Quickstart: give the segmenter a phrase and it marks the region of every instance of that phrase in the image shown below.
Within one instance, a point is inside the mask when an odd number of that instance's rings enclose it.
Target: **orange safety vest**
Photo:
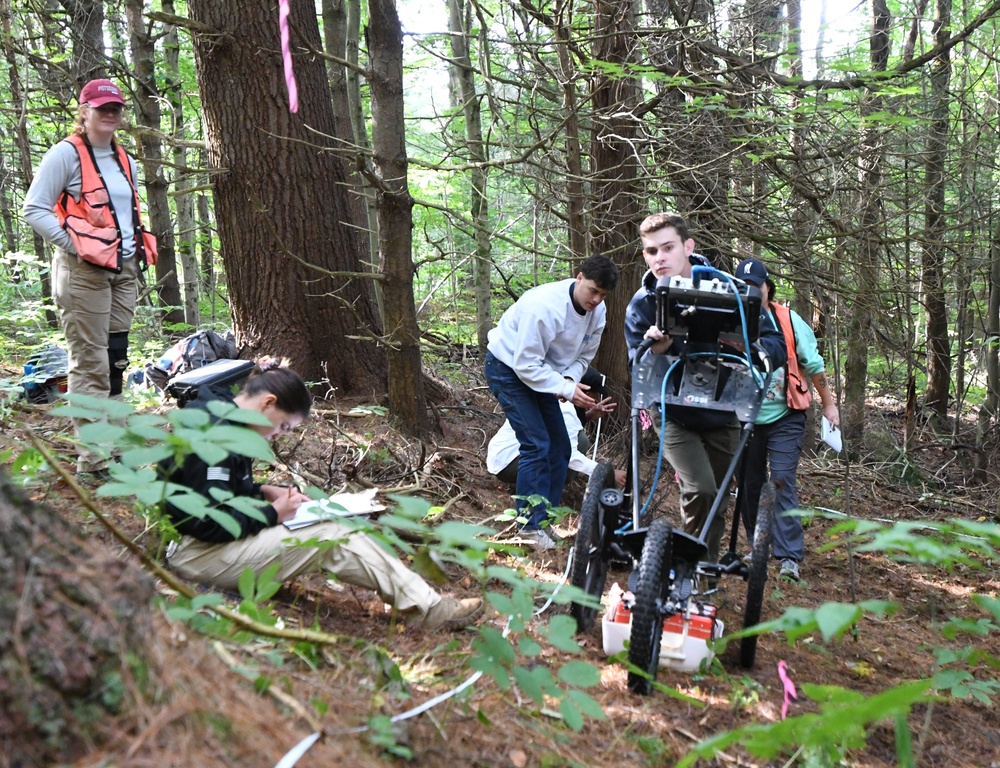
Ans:
[[[123,265],[121,234],[116,213],[111,202],[109,193],[89,143],[82,135],[73,135],[64,140],[76,147],[80,161],[82,178],[80,200],[65,191],[53,208],[60,224],[70,237],[79,258],[103,269],[120,273]],[[142,228],[139,196],[131,174],[131,165],[124,149],[116,145],[114,157],[133,190],[134,203],[133,216],[136,244],[135,255],[142,270],[157,262],[156,238]]]
[[[789,308],[785,306],[772,302],[770,307],[784,336],[787,349],[787,355],[786,400],[788,407],[794,410],[808,410],[812,399],[812,394],[808,383],[803,377],[799,368],[795,342],[794,329]]]

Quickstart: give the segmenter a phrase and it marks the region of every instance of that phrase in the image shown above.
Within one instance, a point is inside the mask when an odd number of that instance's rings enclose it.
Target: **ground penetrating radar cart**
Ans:
[[[756,342],[759,333],[761,290],[714,268],[694,265],[691,277],[661,277],[656,286],[657,328],[683,342],[680,356],[649,353],[652,340],[646,340],[635,353],[632,372],[631,451],[625,492],[615,487],[612,464],[603,461],[591,476],[579,515],[571,582],[599,600],[603,593],[610,562],[638,566],[629,582],[634,594],[628,659],[636,671],[629,671],[629,689],[644,694],[651,692],[660,661],[661,641],[666,625],[680,618],[686,633],[688,620],[715,611],[710,605],[720,577],[740,577],[748,583],[743,628],[754,626],[760,620],[770,547],[773,486],[764,484],[749,559],[737,554],[740,524],[738,498],[727,552],[716,562],[709,562],[707,537],[714,519],[724,510],[733,476],[742,481],[745,450],[771,377],[770,361]],[[664,468],[662,403],[735,413],[742,426],[738,446],[701,530],[691,534],[672,526],[666,516],[658,516],[644,528],[643,522],[653,518],[653,499]],[[649,490],[644,501],[641,494],[640,451],[641,413],[644,409],[660,422],[658,455]],[[597,609],[574,602],[572,610],[580,631],[590,630],[597,616]],[[753,667],[758,639],[752,636],[741,639],[739,660],[744,667]]]

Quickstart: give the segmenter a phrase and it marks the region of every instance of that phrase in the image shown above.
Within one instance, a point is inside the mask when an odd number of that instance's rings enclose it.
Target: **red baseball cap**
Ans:
[[[81,104],[86,103],[95,108],[107,104],[125,104],[121,91],[112,81],[105,79],[96,79],[87,83],[81,91],[79,100]]]

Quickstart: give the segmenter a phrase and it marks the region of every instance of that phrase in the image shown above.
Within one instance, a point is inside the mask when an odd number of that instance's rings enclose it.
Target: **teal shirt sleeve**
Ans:
[[[811,327],[794,311],[789,311],[795,338],[796,354],[801,372],[808,381],[814,374],[825,371],[825,364],[818,351],[817,339]],[[786,393],[787,373],[784,365],[773,372],[771,383],[755,421],[758,424],[771,424],[783,418],[790,410],[786,401]]]
[[[825,363],[819,353],[817,339],[811,327],[793,310],[790,311],[800,371],[808,378],[825,371]]]

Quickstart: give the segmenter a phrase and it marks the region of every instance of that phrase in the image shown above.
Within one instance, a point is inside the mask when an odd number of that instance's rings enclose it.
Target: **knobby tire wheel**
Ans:
[[[760,497],[753,542],[751,560],[747,582],[747,592],[743,626],[744,629],[752,627],[760,622],[770,554],[773,512],[775,499],[775,491],[772,483],[766,482],[762,488]],[[740,639],[740,666],[750,669],[754,666],[757,648],[758,636],[751,636]]]
[[[599,500],[603,491],[614,486],[614,469],[610,462],[601,461],[591,475],[580,511],[578,529],[574,546],[574,558],[571,580],[572,584],[600,600],[604,589],[609,564],[603,557],[606,529],[604,522],[604,511]],[[593,626],[599,610],[573,602],[570,613],[576,619],[578,632],[586,632]]]
[[[651,693],[658,668],[664,618],[657,605],[662,595],[669,594],[670,586],[667,582],[672,565],[672,529],[667,519],[661,518],[652,523],[647,531],[639,566],[639,575],[635,596],[628,659],[631,664],[649,674],[649,679],[630,671],[628,675],[628,686],[631,691],[644,695]]]

